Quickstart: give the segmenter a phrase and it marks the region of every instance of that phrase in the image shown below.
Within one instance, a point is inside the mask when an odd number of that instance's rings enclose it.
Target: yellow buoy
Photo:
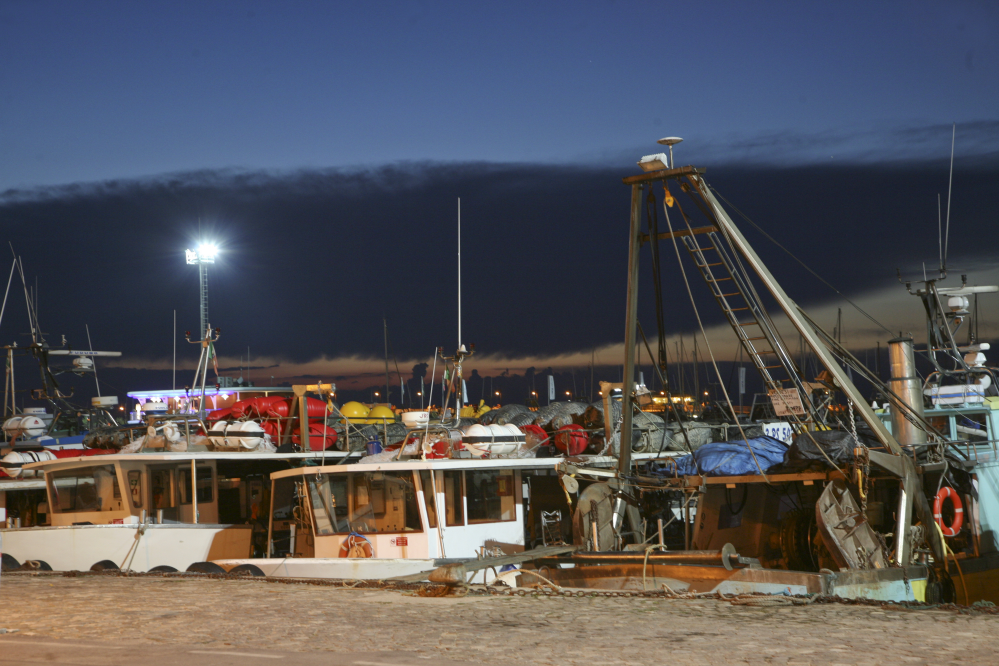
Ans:
[[[358,419],[362,419],[368,416],[370,411],[368,407],[356,401],[352,401],[343,405],[340,409],[341,414],[352,420]]]
[[[375,423],[379,424],[385,421],[390,423],[395,421],[395,414],[389,407],[382,405],[375,406],[367,415],[368,417],[368,423]]]

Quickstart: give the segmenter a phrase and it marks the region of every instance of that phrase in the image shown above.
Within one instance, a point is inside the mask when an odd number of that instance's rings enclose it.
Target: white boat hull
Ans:
[[[249,526],[235,525],[210,525],[174,524],[148,525],[136,543],[136,535],[140,526],[136,524],[118,525],[91,525],[2,529],[3,552],[23,563],[28,560],[40,560],[46,562],[54,571],[87,571],[97,562],[109,560],[122,568],[129,563],[132,571],[144,572],[158,566],[169,566],[184,572],[191,564],[221,558],[250,554],[252,531]],[[129,552],[135,543],[134,554]]]

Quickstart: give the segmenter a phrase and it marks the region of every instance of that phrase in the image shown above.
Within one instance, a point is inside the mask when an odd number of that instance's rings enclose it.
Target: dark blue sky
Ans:
[[[966,270],[974,283],[999,282],[999,2],[610,2],[606,3],[22,2],[0,1],[0,242],[11,242],[39,287],[42,327],[81,348],[88,323],[97,348],[122,350],[120,390],[162,387],[170,365],[173,309],[181,332],[197,325],[197,274],[182,258],[202,226],[224,249],[211,278],[211,322],[226,331],[219,350],[234,367],[248,345],[263,376],[335,379],[345,387],[380,381],[383,314],[404,373],[436,348],[456,343],[455,203],[463,197],[465,340],[479,344],[479,372],[587,365],[592,347],[607,367],[620,363],[629,191],[621,182],[662,135],[680,135],[676,161],[709,168],[707,181],[833,283],[883,317],[887,325],[921,335],[918,304],[895,280],[896,266],[914,277],[936,257],[936,195],[946,190],[952,122],[957,126],[952,236],[952,283]],[[787,291],[831,328],[838,305],[832,293],[757,235],[751,238]],[[694,332],[693,314],[675,268],[665,274],[669,334]],[[0,343],[26,342],[23,297],[15,293],[0,326]],[[863,348],[888,335],[846,309],[844,342]],[[651,284],[639,291],[643,320],[652,331]],[[983,321],[999,321],[999,298],[983,303]],[[193,367],[193,347],[180,342],[178,362]],[[716,308],[703,311],[710,326],[722,322]]]
[[[941,155],[947,136],[926,147],[904,132],[916,127],[999,119],[999,3],[991,2],[505,2],[103,2],[0,2],[0,190],[209,168],[286,169],[380,164],[408,160],[627,164],[661,135],[677,135],[718,157],[748,161],[811,161],[860,156],[866,152]]]

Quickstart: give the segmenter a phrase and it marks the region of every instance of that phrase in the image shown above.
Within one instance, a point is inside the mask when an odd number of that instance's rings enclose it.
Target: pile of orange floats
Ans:
[[[280,444],[281,435],[287,426],[295,421],[281,421],[290,416],[297,418],[297,414],[289,414],[292,402],[291,398],[276,396],[261,396],[238,401],[230,407],[213,411],[206,416],[206,421],[210,424],[223,420],[239,421],[253,420],[259,422],[263,431],[270,435],[276,445]],[[327,407],[323,401],[306,396],[306,404],[310,450],[317,451],[329,449],[336,445],[338,435],[334,429],[326,425]],[[301,446],[301,436],[300,427],[296,425],[291,432],[291,440],[296,446]]]

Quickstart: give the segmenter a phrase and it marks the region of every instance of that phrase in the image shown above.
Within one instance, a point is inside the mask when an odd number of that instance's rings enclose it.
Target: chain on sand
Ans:
[[[749,607],[802,606],[828,604],[864,606],[903,611],[940,610],[969,615],[999,615],[999,606],[985,602],[977,602],[969,606],[946,603],[933,604],[915,601],[890,602],[868,599],[850,599],[832,595],[778,595],[756,594],[728,595],[716,592],[676,592],[663,583],[658,590],[611,590],[562,588],[546,580],[532,587],[513,588],[503,585],[443,585],[376,580],[283,578],[225,574],[171,573],[133,573],[126,576],[132,578],[180,578],[196,580],[235,581],[293,585],[308,585],[338,589],[379,590],[406,592],[416,595],[430,597],[491,595],[496,596],[587,598],[655,598],[671,600],[716,600],[727,601],[734,605]],[[3,576],[48,577],[126,577],[125,572],[115,571],[99,572],[5,572]]]

